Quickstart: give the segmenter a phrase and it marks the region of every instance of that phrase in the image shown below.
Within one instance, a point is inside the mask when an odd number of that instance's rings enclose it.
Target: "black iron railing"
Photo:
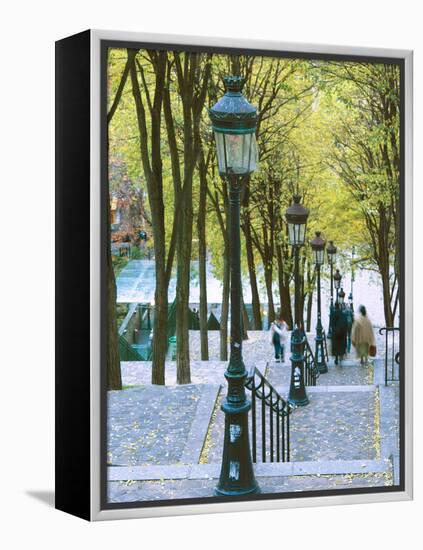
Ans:
[[[315,359],[315,357],[307,338],[304,334],[305,341],[304,348],[304,384],[307,386],[315,386],[319,373]]]
[[[384,356],[385,382],[385,386],[387,386],[389,382],[395,382],[399,381],[400,348],[400,327],[383,327],[378,330],[380,335],[385,335]]]
[[[261,462],[289,462],[290,458],[290,418],[291,406],[281,396],[256,367],[249,371],[245,386],[251,392],[251,431],[252,459],[255,464],[258,460],[258,446],[261,446]]]

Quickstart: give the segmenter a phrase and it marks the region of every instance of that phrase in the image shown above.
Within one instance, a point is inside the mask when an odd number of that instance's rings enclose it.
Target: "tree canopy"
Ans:
[[[274,318],[276,307],[282,307],[285,318],[291,320],[292,253],[287,242],[287,230],[284,213],[296,192],[309,209],[308,238],[312,239],[317,230],[337,244],[341,263],[349,258],[352,246],[357,250],[357,265],[378,271],[382,281],[386,323],[391,326],[398,308],[399,268],[400,74],[399,65],[293,59],[245,55],[237,56],[207,53],[113,49],[108,54],[108,90],[110,191],[122,189],[122,178],[144,193],[144,215],[151,227],[150,246],[154,246],[157,278],[156,301],[162,299],[162,317],[167,309],[167,289],[171,268],[176,265],[178,281],[179,324],[183,327],[178,335],[178,362],[182,382],[190,381],[188,344],[184,340],[190,260],[200,260],[200,286],[205,284],[203,266],[207,255],[210,259],[214,273],[222,282],[221,357],[225,355],[229,272],[228,263],[228,191],[226,182],[219,177],[216,166],[216,153],[207,110],[224,93],[222,75],[240,74],[246,78],[244,93],[258,111],[257,140],[259,151],[259,170],[251,178],[242,198],[242,269],[252,288],[254,323],[257,329],[261,322],[261,301],[269,303],[269,316]],[[310,247],[302,248],[303,290],[303,309],[314,288],[314,270]],[[164,383],[164,347],[153,359],[162,370],[154,382]],[[203,331],[207,330],[207,312],[203,308],[199,323]],[[165,321],[160,315],[156,331],[165,331]]]

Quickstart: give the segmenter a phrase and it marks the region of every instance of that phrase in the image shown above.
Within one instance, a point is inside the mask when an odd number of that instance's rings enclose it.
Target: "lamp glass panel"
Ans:
[[[288,223],[288,228],[289,244],[293,246],[299,246],[304,244],[305,240],[306,228],[306,224]]]
[[[296,244],[295,239],[295,224],[288,223],[288,231],[289,243],[290,245],[294,245]]]
[[[296,244],[302,245],[305,243],[306,225],[307,224],[298,224],[299,230],[299,234],[298,243]]]
[[[329,264],[336,264],[336,253],[328,253],[327,256],[328,256],[328,260]]]
[[[318,265],[323,265],[324,261],[324,250],[316,250],[314,251],[315,257],[315,264]]]
[[[245,134],[235,134],[215,132],[215,136],[218,160],[219,172],[226,175],[231,174],[241,175],[250,173],[257,170],[257,147],[255,133]]]

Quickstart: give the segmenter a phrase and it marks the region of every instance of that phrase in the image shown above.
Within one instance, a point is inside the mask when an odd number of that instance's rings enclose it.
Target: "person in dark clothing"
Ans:
[[[343,311],[342,311],[338,302],[336,302],[335,307],[332,318],[332,355],[335,356],[335,365],[338,365],[339,361],[342,361],[342,357],[346,354],[347,341],[348,323]]]
[[[353,311],[350,307],[346,307],[343,309],[343,313],[346,319],[347,323],[347,353],[350,353],[351,347],[351,337],[352,327],[354,319],[354,315]]]

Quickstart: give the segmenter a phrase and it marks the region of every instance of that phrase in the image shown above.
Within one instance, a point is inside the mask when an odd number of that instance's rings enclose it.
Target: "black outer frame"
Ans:
[[[55,116],[56,142],[55,165],[56,253],[55,288],[56,309],[55,322],[56,350],[55,355],[55,463],[55,507],[89,521],[91,504],[90,491],[91,476],[90,439],[90,398],[91,392],[90,369],[90,147],[90,47],[91,43],[90,30],[56,42],[55,48],[56,91]]]
[[[90,401],[92,390],[90,376],[90,255],[89,237],[91,229],[90,202],[100,197],[90,197],[90,91],[90,63],[91,31],[86,31],[56,42],[56,508],[88,520],[91,516],[92,487],[90,437],[91,428]],[[311,491],[301,493],[278,493],[245,497],[219,497],[112,504],[106,502],[106,430],[105,351],[107,343],[105,335],[107,294],[105,296],[105,252],[107,228],[106,210],[107,200],[107,109],[106,86],[107,62],[106,55],[108,47],[164,48],[169,50],[213,52],[225,54],[250,54],[291,58],[378,62],[399,64],[401,75],[401,163],[400,186],[401,214],[401,242],[404,243],[405,215],[405,133],[404,58],[358,55],[309,53],[278,50],[186,45],[153,42],[110,40],[101,40],[101,203],[102,207],[101,246],[101,366],[101,510],[112,510],[243,501],[284,499],[404,491],[405,443],[404,409],[405,403],[404,284],[400,291],[401,339],[401,375],[404,382],[401,386],[400,459],[400,485],[392,487]],[[405,246],[400,250],[402,280],[405,280]]]
[[[101,342],[101,458],[100,473],[101,495],[101,510],[112,510],[134,508],[147,508],[165,506],[180,506],[194,504],[208,504],[216,502],[234,502],[300,498],[324,496],[399,492],[405,490],[405,439],[404,419],[405,377],[405,360],[406,352],[404,344],[405,323],[404,306],[404,284],[400,290],[400,317],[401,321],[400,342],[401,355],[400,360],[400,374],[402,382],[400,396],[400,485],[382,487],[296,492],[286,493],[259,494],[228,497],[215,496],[200,498],[187,498],[178,500],[138,501],[119,503],[107,503],[107,391],[105,365],[107,345],[107,336],[104,329],[107,325],[107,287],[105,273],[105,252],[107,245],[107,220],[106,213],[108,186],[107,111],[107,53],[109,48],[164,49],[172,51],[190,51],[237,55],[248,53],[259,56],[306,59],[317,59],[339,61],[357,61],[398,65],[400,69],[400,136],[401,159],[400,180],[401,228],[400,232],[401,244],[404,238],[405,196],[405,165],[404,144],[405,130],[404,117],[405,109],[404,81],[405,59],[375,56],[294,52],[279,50],[263,50],[252,48],[221,47],[173,44],[157,42],[101,40],[101,116],[100,128],[101,144],[101,203],[102,207],[101,248],[102,259],[101,272],[101,317],[102,321]],[[405,279],[405,247],[402,245],[400,253],[400,269],[403,282]]]

